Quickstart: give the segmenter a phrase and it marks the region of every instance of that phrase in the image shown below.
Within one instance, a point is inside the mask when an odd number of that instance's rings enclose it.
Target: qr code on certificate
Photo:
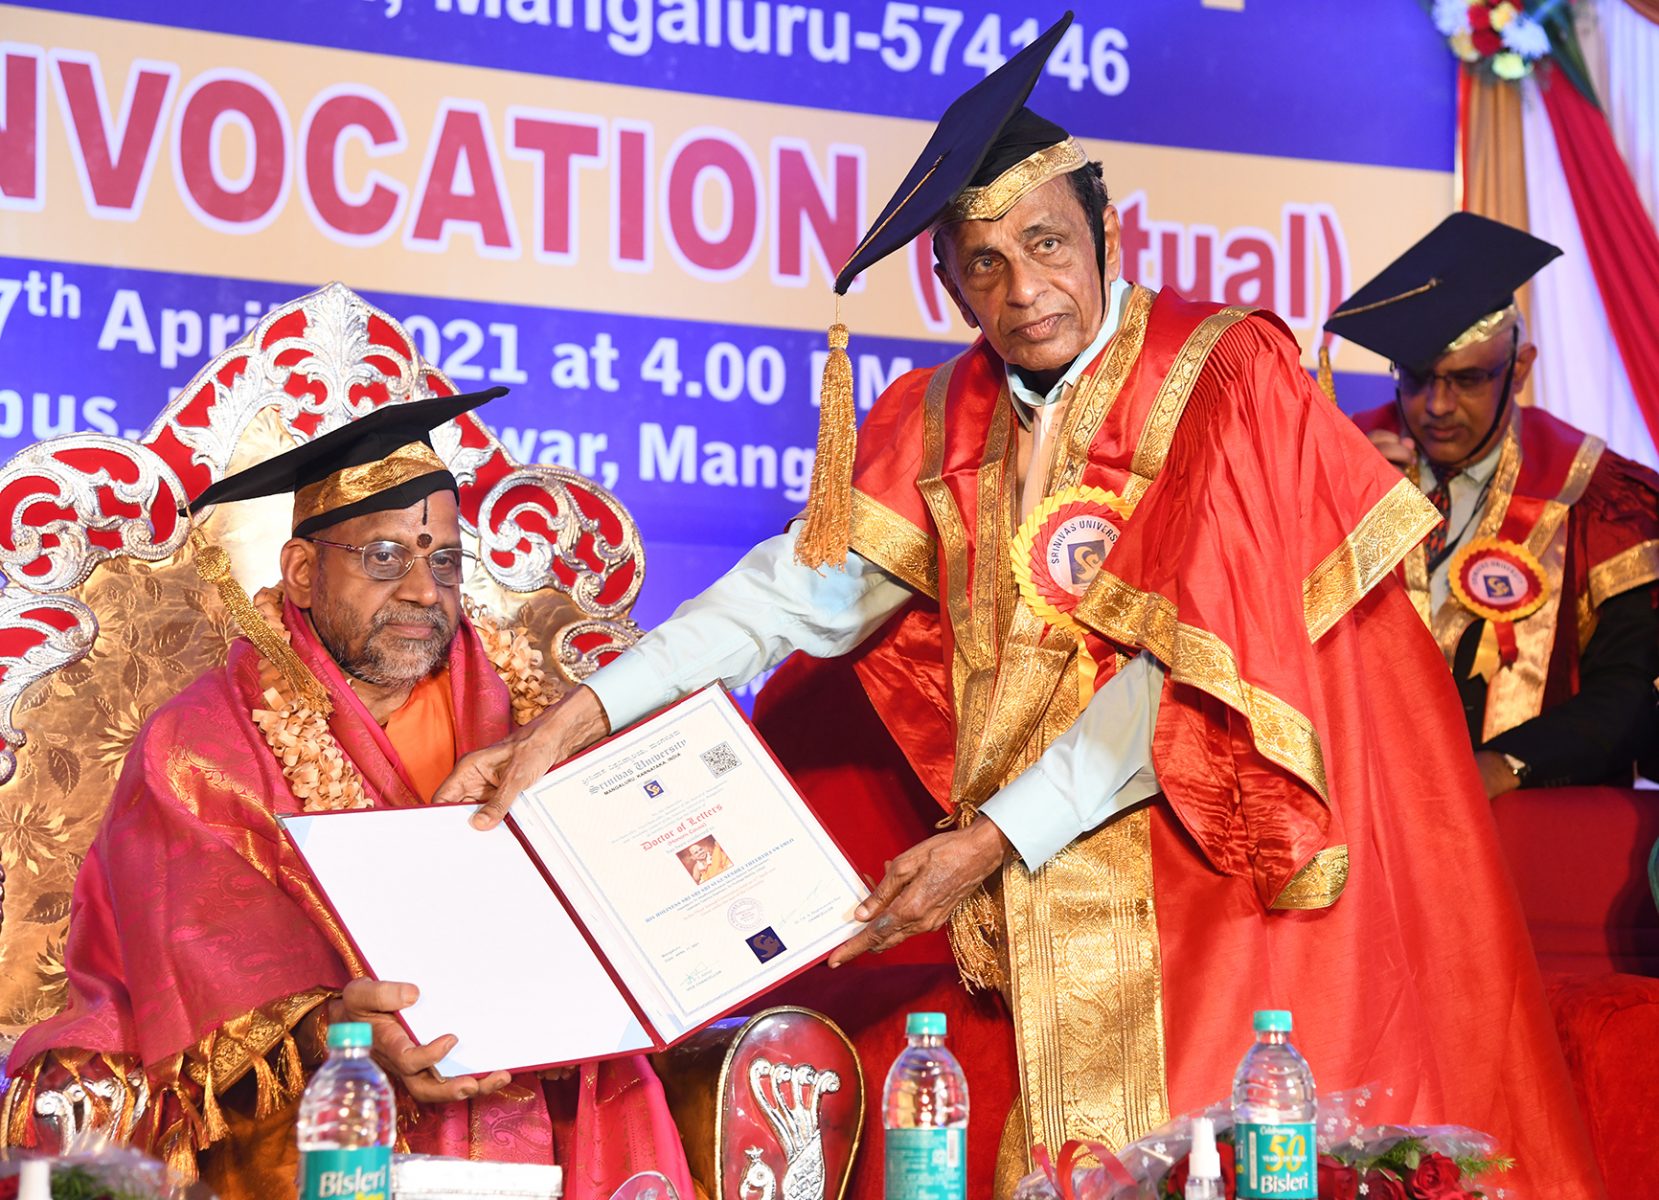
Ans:
[[[740,765],[740,760],[728,743],[723,742],[708,750],[701,752],[700,756],[712,774],[717,777],[726,774]]]

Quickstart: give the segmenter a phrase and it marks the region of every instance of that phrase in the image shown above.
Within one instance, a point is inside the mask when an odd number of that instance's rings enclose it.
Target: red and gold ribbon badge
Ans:
[[[1549,584],[1542,566],[1531,552],[1516,542],[1482,537],[1473,541],[1455,553],[1449,566],[1450,587],[1459,602],[1476,615],[1494,622],[1515,622],[1535,612],[1547,599]]]
[[[1457,601],[1474,614],[1492,623],[1502,666],[1510,666],[1519,656],[1513,624],[1535,612],[1545,603],[1549,593],[1549,580],[1537,558],[1524,546],[1513,541],[1491,538],[1476,539],[1455,553],[1449,565],[1449,584]]]
[[[1031,610],[1054,627],[1083,630],[1070,614],[1099,573],[1133,511],[1133,503],[1099,487],[1086,486],[1067,489],[1047,498],[1024,520],[1011,541],[1011,558],[1019,592]]]

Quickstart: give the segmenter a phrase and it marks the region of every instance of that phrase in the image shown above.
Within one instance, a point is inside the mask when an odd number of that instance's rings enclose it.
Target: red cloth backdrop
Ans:
[[[1586,249],[1631,386],[1655,443],[1659,445],[1659,338],[1654,335],[1654,313],[1659,311],[1659,235],[1642,202],[1629,170],[1616,146],[1605,114],[1577,90],[1560,70],[1539,81]],[[1646,7],[1659,11],[1659,2]]]

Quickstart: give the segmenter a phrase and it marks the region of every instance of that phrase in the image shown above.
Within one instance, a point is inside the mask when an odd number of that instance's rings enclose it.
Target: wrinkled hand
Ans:
[[[1414,440],[1409,437],[1402,437],[1390,431],[1374,430],[1368,435],[1375,448],[1394,466],[1403,471],[1407,470],[1416,459],[1417,452]]]
[[[1491,799],[1518,789],[1521,781],[1505,756],[1498,751],[1482,750],[1476,752],[1475,759],[1480,771],[1487,797]]]
[[[432,803],[474,803],[482,805],[470,820],[475,829],[487,830],[499,824],[518,795],[551,767],[606,736],[610,732],[608,719],[594,691],[579,686],[528,724],[515,730],[500,742],[462,757],[449,777],[437,789]]]
[[[835,968],[867,951],[882,952],[916,934],[930,932],[943,926],[957,906],[1006,860],[1013,849],[992,820],[981,819],[962,829],[940,834],[923,841],[892,860],[870,897],[855,911],[856,918],[869,924],[832,953],[828,963]]]
[[[329,1024],[352,1021],[369,1023],[373,1031],[372,1057],[416,1100],[423,1103],[453,1102],[490,1094],[505,1086],[512,1077],[505,1071],[481,1077],[468,1076],[446,1079],[436,1073],[436,1064],[458,1044],[454,1035],[445,1035],[424,1046],[415,1042],[393,1014],[415,1003],[420,992],[413,984],[357,978],[347,984],[341,997],[330,1002],[328,1013]]]

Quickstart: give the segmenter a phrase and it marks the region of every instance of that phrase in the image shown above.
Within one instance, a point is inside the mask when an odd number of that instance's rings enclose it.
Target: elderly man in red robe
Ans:
[[[635,1171],[662,1170],[689,1195],[683,1152],[654,1073],[639,1057],[583,1067],[578,1074],[440,1078],[433,1071],[455,1039],[415,1045],[393,1015],[419,998],[414,983],[371,980],[277,823],[280,815],[325,809],[425,805],[461,755],[500,740],[512,726],[512,695],[459,601],[468,554],[461,548],[457,483],[431,447],[430,430],[505,390],[386,406],[331,433],[210,486],[196,507],[295,491],[293,537],[281,547],[282,595],[240,615],[250,640],[234,642],[224,668],[201,677],[151,718],[128,755],[115,793],[75,884],[66,957],[70,1002],[63,1013],[26,1031],[10,1055],[0,1145],[39,1146],[44,1134],[32,1104],[39,1090],[76,1080],[113,1082],[122,1094],[115,1137],[158,1153],[184,1178],[202,1177],[226,1200],[263,1200],[295,1193],[297,1108],[308,1072],[322,1059],[327,1024],[348,1019],[372,1023],[375,1057],[398,1085],[400,1146],[414,1152],[473,1159],[564,1164],[566,1196],[602,1200]],[[215,547],[197,552],[209,575],[225,562]]]
[[[1538,358],[1511,294],[1561,251],[1529,234],[1471,213],[1456,213],[1444,221],[1337,309],[1326,328],[1388,357],[1395,366],[1396,400],[1354,417],[1384,455],[1420,487],[1442,513],[1440,522],[1402,564],[1409,594],[1442,650],[1460,694],[1471,741],[1489,797],[1524,787],[1631,783],[1633,763],[1655,751],[1654,681],[1659,669],[1659,476],[1546,412],[1514,403]]]
[[[1018,1050],[1020,1096],[974,1098],[1006,1118],[995,1192],[1004,1196],[1031,1164],[1031,1148],[1083,1137],[1117,1147],[1226,1094],[1256,1008],[1294,1009],[1297,1040],[1327,1089],[1381,1081],[1372,1120],[1462,1123],[1491,1131],[1521,1163],[1505,1194],[1552,1198],[1602,1195],[1521,919],[1466,747],[1444,735],[1457,698],[1392,569],[1434,523],[1436,513],[1311,384],[1287,329],[1270,314],[1189,302],[1121,279],[1118,217],[1080,145],[1023,105],[1065,20],[955,102],[836,283],[843,292],[866,266],[932,226],[942,281],[980,339],[948,363],[901,377],[874,406],[852,453],[849,397],[826,392],[814,488],[805,520],[760,546],[655,632],[506,744],[466,758],[440,795],[488,800],[475,822],[487,828],[548,764],[715,677],[735,686],[799,649],[821,658],[849,654],[882,724],[956,825],[897,856],[859,915],[868,922],[832,963],[948,923],[963,976],[1007,996]],[[839,707],[811,714],[822,755],[863,753]],[[1070,567],[1075,547],[1101,551],[1101,568],[1080,578]]]

